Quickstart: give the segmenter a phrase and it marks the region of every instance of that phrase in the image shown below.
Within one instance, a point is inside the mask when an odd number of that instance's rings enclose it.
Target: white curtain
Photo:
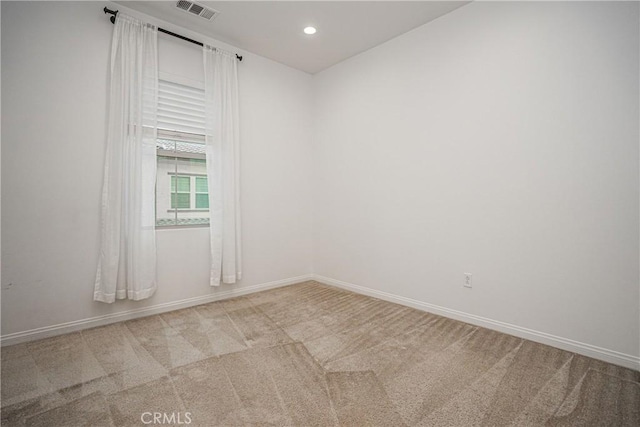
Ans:
[[[118,299],[140,300],[150,297],[156,289],[155,194],[156,164],[156,127],[158,79],[157,57],[157,29],[125,14],[119,12],[114,28],[111,53],[110,100],[102,200],[101,246],[93,300],[111,303]]]
[[[210,282],[211,286],[217,286],[221,283],[234,283],[241,279],[241,228],[239,190],[239,147],[237,62],[235,55],[204,45],[203,50],[205,76],[206,160],[209,191],[211,259]]]

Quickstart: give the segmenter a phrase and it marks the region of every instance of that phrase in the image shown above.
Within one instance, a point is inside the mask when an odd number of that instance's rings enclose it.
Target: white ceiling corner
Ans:
[[[213,20],[209,21],[176,8],[176,1],[115,1],[132,9],[284,64],[311,74],[319,72],[335,64],[424,24],[468,3],[469,1],[196,1],[200,4],[221,12]],[[302,30],[309,25],[317,27],[317,33],[312,36],[305,35]]]

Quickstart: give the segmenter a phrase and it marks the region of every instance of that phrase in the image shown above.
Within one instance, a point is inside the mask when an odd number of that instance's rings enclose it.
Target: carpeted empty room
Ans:
[[[312,282],[290,286],[5,348],[3,354],[2,425],[50,426],[55,425],[127,426],[140,424],[142,413],[151,421],[155,412],[181,414],[183,423],[202,426],[261,425],[376,425],[380,426],[561,425],[637,426],[640,419],[640,373],[576,354],[399,305]]]
[[[4,1],[0,2],[1,139],[0,154],[0,427],[244,426],[488,426],[640,427],[640,1],[178,1]]]

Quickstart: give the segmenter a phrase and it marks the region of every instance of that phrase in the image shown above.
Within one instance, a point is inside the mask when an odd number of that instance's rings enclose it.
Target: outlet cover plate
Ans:
[[[464,279],[463,286],[468,288],[472,288],[472,274],[468,273],[464,273]]]

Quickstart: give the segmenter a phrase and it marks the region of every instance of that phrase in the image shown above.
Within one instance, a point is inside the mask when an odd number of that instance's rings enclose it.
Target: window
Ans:
[[[194,206],[196,210],[208,210],[209,204],[207,179],[206,175],[197,174],[193,176],[173,175],[169,172],[171,176],[171,209],[190,209]]]
[[[186,209],[190,208],[190,177],[186,176],[171,176],[171,209]]]
[[[208,187],[207,177],[201,177],[197,176],[199,177],[195,177],[195,201],[196,209],[209,209]]]
[[[156,193],[156,227],[193,226],[209,224],[209,202],[204,140],[205,125],[204,106],[204,91],[197,83],[178,81],[172,78],[162,78],[159,82],[158,107],[157,172]]]

